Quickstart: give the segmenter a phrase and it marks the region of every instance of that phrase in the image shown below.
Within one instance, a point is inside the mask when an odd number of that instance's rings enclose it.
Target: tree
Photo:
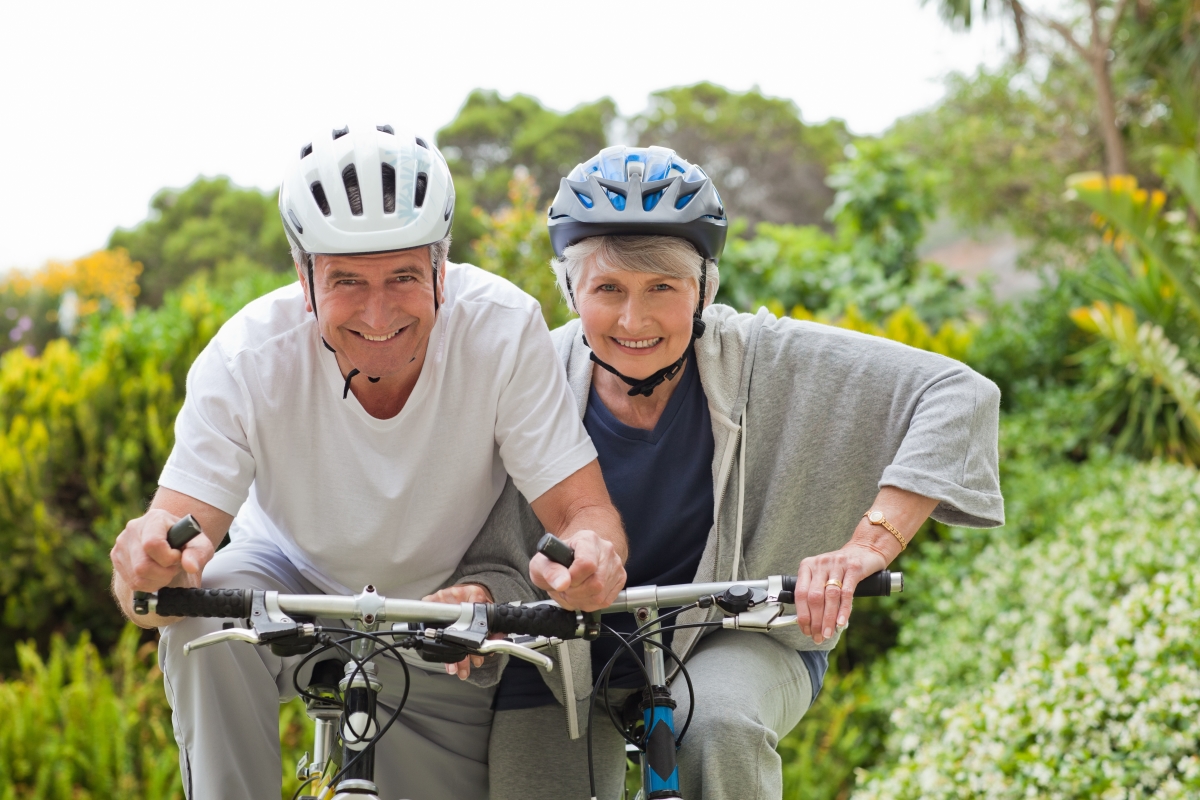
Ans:
[[[236,187],[227,177],[201,178],[182,190],[164,189],[152,199],[150,217],[132,229],[115,231],[109,239],[108,249],[125,248],[133,260],[143,264],[140,303],[158,306],[168,290],[180,285],[190,276],[202,270],[213,272],[222,284],[253,271],[285,271],[293,268],[288,245],[278,213],[276,193]]]
[[[756,89],[743,93],[732,92],[710,83],[692,85],[652,93],[649,109],[630,120],[640,146],[659,145],[674,148],[684,159],[700,164],[716,183],[731,217],[747,220],[749,231],[759,222],[826,225],[825,212],[834,197],[825,180],[829,167],[842,159],[842,151],[851,139],[843,122],[834,119],[819,126],[804,125],[793,101],[767,97]]]
[[[968,226],[985,227],[999,223],[1044,249],[1055,242],[1073,243],[1087,227],[1087,215],[1077,206],[1061,203],[1063,177],[1093,168],[1103,151],[1103,143],[1093,127],[1079,124],[1093,113],[1084,75],[1058,55],[1050,57],[1038,81],[1017,63],[992,71],[982,68],[972,76],[958,74],[948,77],[946,98],[933,109],[899,121],[887,134],[888,141],[915,155],[920,163],[936,168],[944,178],[938,191],[948,210]]]
[[[548,205],[557,191],[560,179],[576,165],[602,149],[606,143],[606,131],[617,116],[616,105],[607,97],[562,113],[543,107],[534,97],[518,94],[506,99],[494,90],[476,90],[471,93],[453,121],[438,132],[438,143],[446,157],[455,180],[456,196],[455,244],[451,254],[452,259],[461,260],[471,253],[471,243],[486,231],[472,211],[476,206],[491,214],[507,206],[509,201],[509,186],[515,175],[526,174],[531,177],[544,203]]]
[[[1085,11],[1072,17],[1057,18],[1030,9],[1018,0],[999,0],[991,4],[986,0],[980,0],[980,14],[1003,13],[1012,18],[1024,50],[1027,22],[1054,34],[1082,59],[1091,73],[1095,103],[1096,117],[1104,143],[1106,173],[1110,175],[1124,174],[1128,172],[1125,144],[1118,118],[1117,102],[1110,65],[1118,32],[1130,0],[1087,0]],[[940,13],[944,18],[969,28],[977,17],[973,12],[976,0],[938,0]],[[930,0],[922,0],[923,6]]]

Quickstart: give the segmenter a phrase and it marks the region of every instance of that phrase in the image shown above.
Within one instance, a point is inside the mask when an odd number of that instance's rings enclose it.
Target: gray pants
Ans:
[[[678,755],[682,795],[687,800],[769,800],[782,798],[781,760],[775,749],[778,740],[797,724],[810,705],[812,692],[809,672],[795,651],[764,635],[733,631],[718,631],[704,638],[686,664],[696,692],[696,712]],[[589,796],[586,738],[569,740],[562,706],[555,704],[536,708],[496,712],[489,749],[491,800],[586,800]],[[625,768],[624,743],[599,702],[593,708],[593,748],[598,800],[621,799]],[[688,712],[689,698],[685,681],[680,676],[672,685],[677,728],[682,726]],[[610,701],[617,705],[629,692],[610,692]]]
[[[183,619],[163,629],[158,652],[179,750],[183,780],[189,800],[255,800],[279,796],[282,779],[278,724],[280,703],[295,697],[292,676],[300,657],[277,658],[268,648],[230,642],[183,654],[182,644],[221,627],[224,619]],[[375,777],[382,800],[473,800],[487,798],[487,752],[493,691],[478,688],[450,676],[409,666],[412,684],[404,711],[377,746]],[[319,593],[276,548],[264,543],[233,544],[218,553],[203,572],[205,588],[253,588],[293,593]],[[404,687],[403,668],[392,658],[375,658],[384,687],[380,697],[380,725],[387,721]],[[300,675],[301,687],[307,683],[308,674]]]

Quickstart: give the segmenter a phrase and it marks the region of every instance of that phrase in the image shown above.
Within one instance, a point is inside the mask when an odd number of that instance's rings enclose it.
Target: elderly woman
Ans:
[[[929,515],[948,524],[983,527],[1003,524],[1003,504],[997,474],[998,388],[961,363],[886,340],[827,326],[713,305],[727,221],[717,191],[703,171],[666,149],[613,147],[575,168],[552,203],[549,220],[560,288],[578,318],[552,333],[629,541],[628,586],[797,574],[798,628],[765,635],[692,628],[678,631],[669,645],[684,658],[695,689],[694,719],[679,754],[681,789],[686,800],[780,798],[782,765],[774,745],[799,722],[820,689],[830,651],[849,618],[856,581],[891,564]],[[509,662],[499,683],[489,757],[492,800],[589,797],[585,722],[594,677],[617,649],[615,638],[560,646],[561,667],[545,677],[524,662]],[[504,531],[522,530],[514,547],[528,553],[542,530],[510,485],[478,543],[475,568],[467,564],[458,579],[490,586],[498,599],[511,599],[512,569],[501,569]],[[623,741],[599,707],[593,730],[598,798],[620,798],[625,766]],[[644,682],[638,666],[626,655],[613,668],[609,701],[619,704]],[[532,580],[554,598],[570,578],[540,555],[530,565]],[[677,720],[688,714],[688,692],[676,690]],[[690,611],[680,623],[701,621],[715,609]],[[632,617],[613,626],[632,631]]]

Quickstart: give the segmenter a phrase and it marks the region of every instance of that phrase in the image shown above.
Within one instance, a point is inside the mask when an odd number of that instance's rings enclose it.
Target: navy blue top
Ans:
[[[712,469],[714,446],[708,403],[691,356],[655,428],[651,431],[630,427],[615,418],[592,386],[583,422],[597,450],[600,466],[611,498],[623,520],[628,539],[627,586],[682,584],[693,581],[713,522],[713,488]],[[496,710],[531,708],[556,702],[535,666],[512,658],[506,668],[494,699]],[[627,650],[614,664],[609,684],[612,688],[633,688],[643,685],[643,674]],[[593,677],[597,677],[617,649],[624,650],[614,636],[602,635],[591,647]],[[801,654],[812,676],[815,697],[825,671],[825,653]],[[604,623],[627,634],[637,628],[632,613],[604,616]],[[672,632],[666,631],[663,640],[669,648]],[[635,646],[641,658],[641,644]]]

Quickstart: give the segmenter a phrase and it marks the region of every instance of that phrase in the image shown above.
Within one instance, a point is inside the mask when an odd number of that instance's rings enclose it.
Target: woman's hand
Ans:
[[[891,560],[887,555],[869,546],[857,543],[852,540],[840,549],[805,559],[799,566],[795,593],[797,621],[801,630],[818,644],[832,637],[836,627],[845,626],[850,618],[855,586],[865,577],[887,567]]]
[[[477,584],[460,584],[445,588],[423,598],[423,601],[449,603],[494,603],[493,597],[484,586]],[[481,667],[484,661],[484,656],[473,655],[463,659],[459,662],[445,665],[447,674],[456,675],[462,680],[466,680],[470,673],[472,666]]]

